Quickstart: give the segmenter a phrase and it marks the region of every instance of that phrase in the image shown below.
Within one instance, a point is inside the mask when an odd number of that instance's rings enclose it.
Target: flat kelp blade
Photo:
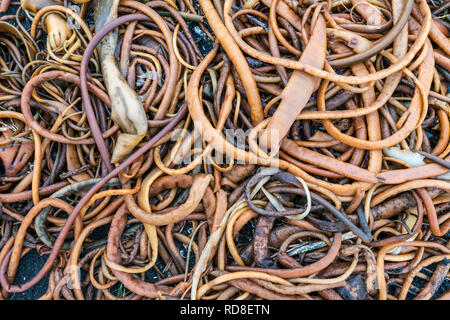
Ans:
[[[115,163],[119,162],[129,155],[130,153],[143,138],[147,132],[147,118],[142,103],[137,94],[128,84],[121,73],[114,57],[114,52],[117,45],[118,37],[117,30],[113,30],[103,39],[99,45],[99,50],[102,70],[106,87],[111,100],[112,118],[115,123],[120,126],[123,132],[118,137],[112,156],[111,162]],[[95,22],[97,31],[105,25],[117,18],[119,0],[108,0],[104,1],[94,0],[95,8]]]

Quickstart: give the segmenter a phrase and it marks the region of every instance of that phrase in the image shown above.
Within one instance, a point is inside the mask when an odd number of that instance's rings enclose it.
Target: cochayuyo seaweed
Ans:
[[[450,4],[443,0],[161,0],[145,1],[123,0],[25,0],[19,1],[0,0],[0,299],[11,299],[15,294],[29,290],[48,275],[45,289],[35,299],[102,300],[157,299],[244,300],[267,299],[328,300],[359,300],[450,299],[448,283],[450,250],[450,104]],[[27,266],[27,254],[33,252],[46,258],[42,268],[23,283],[17,281],[19,266]]]

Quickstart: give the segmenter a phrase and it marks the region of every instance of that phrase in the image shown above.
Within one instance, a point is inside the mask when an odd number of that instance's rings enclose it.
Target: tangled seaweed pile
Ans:
[[[0,1],[0,279],[2,300],[30,289],[47,275],[47,291],[38,299],[297,299],[301,300],[340,299],[449,299],[450,157],[449,89],[450,79],[450,2],[418,0],[244,0],[152,1],[114,0],[24,0],[18,2]],[[31,250],[46,258],[44,266],[29,281],[19,284],[16,274],[24,256]]]

